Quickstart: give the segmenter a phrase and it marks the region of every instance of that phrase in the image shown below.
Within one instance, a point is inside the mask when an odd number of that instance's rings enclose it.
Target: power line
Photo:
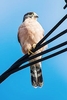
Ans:
[[[24,67],[23,68],[19,66],[22,64],[27,61],[30,57],[31,56],[27,54],[25,55],[18,60],[6,71],[0,76],[0,83],[5,80],[8,76],[15,72],[24,68],[27,68],[23,66],[26,66],[28,67],[30,63],[26,65],[22,66]],[[41,44],[52,32],[56,30],[57,26],[58,28],[60,24],[67,18],[67,13],[53,28],[49,31],[41,41],[37,44],[36,48],[32,50],[34,52],[43,46],[53,41],[64,34],[67,33],[67,29],[57,35],[49,40],[42,44]],[[67,48],[64,49],[53,54],[52,55],[51,57],[50,55],[45,58],[42,58],[41,61],[44,60],[48,59],[55,56],[64,52],[66,52]],[[67,44],[67,41],[66,42]],[[54,48],[54,47],[53,46],[53,48]],[[45,50],[45,52],[46,52],[46,51]],[[37,61],[36,60],[36,62],[37,62]],[[33,63],[33,62],[32,61],[32,63]]]
[[[28,67],[29,66],[42,61],[45,60],[49,59],[62,53],[67,52],[67,48],[66,48],[64,49],[63,49],[59,51],[45,57],[41,59],[35,60],[37,61],[32,62],[20,67],[10,71],[9,73],[3,74],[0,76],[0,83],[2,83],[7,77],[16,72]]]
[[[46,34],[44,38],[40,40],[36,46],[36,48],[34,49],[31,50],[34,52],[37,50],[38,47],[39,48],[41,44],[45,39],[49,37],[49,35],[51,35],[57,28],[58,27],[66,20],[67,16],[67,13],[54,27]],[[19,64],[22,60],[22,64],[28,59],[30,55],[27,54],[25,55],[15,62],[6,72],[7,72],[19,67],[20,65]],[[45,42],[45,44],[46,44],[46,43]]]

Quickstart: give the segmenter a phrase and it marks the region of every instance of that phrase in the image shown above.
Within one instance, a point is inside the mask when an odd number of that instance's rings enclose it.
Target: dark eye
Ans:
[[[32,18],[32,16],[29,17]]]

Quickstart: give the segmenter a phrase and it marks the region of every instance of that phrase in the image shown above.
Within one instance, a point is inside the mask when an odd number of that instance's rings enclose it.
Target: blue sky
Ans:
[[[36,0],[3,0],[1,1],[0,2],[0,75],[5,71],[17,60],[21,57],[23,56],[20,45],[17,40],[17,34],[19,25],[22,23],[23,15],[28,12],[31,11],[32,11],[36,12],[39,16],[38,20],[41,24],[43,27],[45,31],[45,34],[47,34],[52,27],[62,18],[66,15],[67,9],[64,10],[63,8],[65,4],[64,0],[40,0],[42,1]],[[44,85],[42,88],[38,88],[36,89],[32,87],[30,80],[30,73],[29,68],[27,68],[16,73],[12,75],[8,78],[1,84],[0,85],[0,100],[37,100],[67,100],[67,52],[62,54],[48,60],[42,62],[42,66],[44,81]],[[56,29],[47,40],[52,37],[59,33],[67,28],[67,20],[66,20]],[[67,40],[67,34],[65,34],[65,35],[56,40],[48,45],[48,49],[49,48],[63,42]]]

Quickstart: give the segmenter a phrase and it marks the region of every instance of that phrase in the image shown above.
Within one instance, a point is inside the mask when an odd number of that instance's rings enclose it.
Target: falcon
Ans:
[[[24,15],[22,24],[19,26],[18,33],[18,40],[21,46],[23,54],[24,53],[25,54],[29,53],[28,54],[32,53],[31,56],[41,52],[46,49],[46,46],[45,46],[33,53],[31,50],[33,49],[31,48],[35,48],[37,43],[44,37],[44,30],[40,24],[37,20],[38,16],[35,12],[29,12]],[[42,73],[41,62],[35,64],[30,66],[31,80],[32,85],[36,88],[37,87],[42,87],[43,85],[43,78]],[[35,59],[28,61],[30,62],[35,61],[41,58],[41,56],[40,56],[36,58],[33,58]]]

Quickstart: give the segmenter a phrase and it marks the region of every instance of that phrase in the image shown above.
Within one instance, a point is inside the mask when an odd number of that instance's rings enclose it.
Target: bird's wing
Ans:
[[[31,49],[32,45],[33,44],[37,44],[43,37],[44,31],[42,27],[38,22],[34,20],[29,19],[25,21],[24,20],[23,24],[21,24],[18,30],[18,40],[20,43],[23,49],[28,48],[30,47]],[[27,53],[27,52],[26,51],[26,53]]]

